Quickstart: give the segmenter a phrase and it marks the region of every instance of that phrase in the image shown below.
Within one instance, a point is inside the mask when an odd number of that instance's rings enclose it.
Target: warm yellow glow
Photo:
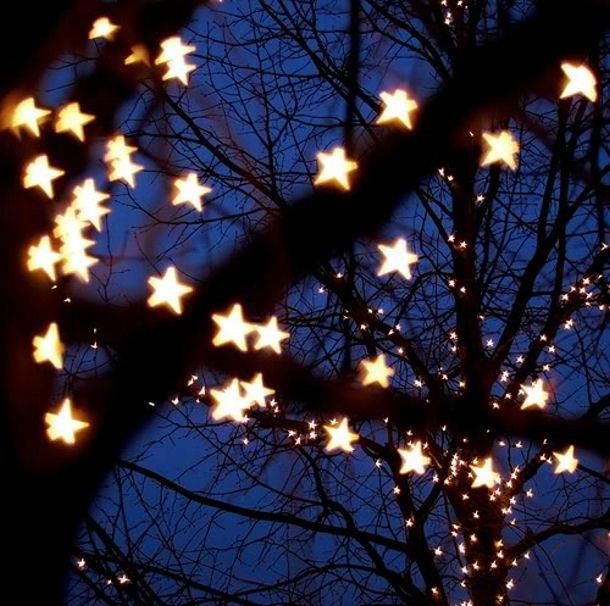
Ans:
[[[61,440],[69,445],[73,445],[76,441],[75,434],[90,425],[86,422],[72,417],[71,400],[66,397],[57,413],[46,412],[45,417],[45,422],[48,426],[46,431],[48,438],[52,441]]]
[[[349,431],[348,420],[345,416],[340,423],[335,425],[324,425],[323,427],[329,437],[326,447],[326,451],[332,451],[338,449],[348,452],[352,452],[355,448],[350,444],[359,439],[359,435]]]
[[[470,465],[471,470],[474,472],[475,477],[472,483],[472,487],[475,488],[485,486],[491,489],[498,483],[501,481],[500,474],[493,470],[493,462],[491,457],[487,457],[484,461],[482,465]]]
[[[89,39],[103,38],[108,40],[112,40],[117,30],[120,29],[119,26],[113,23],[106,17],[100,17],[93,22],[92,27],[89,33]]]
[[[252,378],[250,382],[240,381],[240,385],[244,391],[244,399],[249,405],[256,404],[262,407],[266,406],[265,397],[275,394],[275,390],[268,388],[264,385],[262,373],[259,372]]]
[[[132,161],[130,156],[127,155],[120,158],[110,161],[110,169],[108,173],[108,178],[110,181],[123,180],[133,188],[135,185],[135,175],[143,169],[143,165],[138,164]]]
[[[137,63],[142,63],[148,66],[150,65],[150,58],[149,53],[146,47],[142,44],[138,44],[131,47],[131,54],[127,56],[124,62],[125,65],[129,65]]]
[[[76,186],[73,190],[73,198],[72,205],[76,211],[80,220],[90,222],[99,232],[101,229],[101,218],[110,212],[108,208],[101,206],[101,202],[109,198],[108,194],[96,190],[93,178],[87,178],[81,186]]]
[[[85,282],[89,282],[89,268],[99,261],[94,257],[88,255],[87,250],[90,246],[94,245],[94,241],[88,239],[83,236],[83,231],[86,227],[85,223],[77,214],[75,209],[71,206],[66,209],[65,214],[58,214],[55,218],[56,227],[54,230],[54,235],[62,240],[62,245],[60,251],[63,261],[63,265],[62,269],[65,274],[76,274],[79,278]]]
[[[250,404],[241,394],[239,383],[238,379],[234,378],[228,386],[221,390],[215,389],[210,389],[210,396],[216,401],[216,405],[212,409],[212,417],[217,420],[228,418],[237,422],[242,422],[246,419],[243,412],[249,408]]]
[[[407,91],[400,89],[396,89],[394,93],[382,92],[380,96],[385,106],[381,114],[377,120],[377,124],[383,124],[388,122],[397,121],[403,124],[406,128],[411,129],[412,125],[410,114],[417,108],[417,102],[409,97]]]
[[[147,302],[150,307],[154,307],[160,305],[166,305],[177,314],[182,314],[182,307],[181,298],[192,291],[193,288],[179,282],[175,267],[168,267],[161,279],[153,276],[149,278],[148,283],[154,290],[153,294],[149,297]]]
[[[49,165],[47,154],[42,154],[37,156],[26,166],[23,181],[23,185],[26,189],[34,187],[38,187],[51,199],[54,194],[52,181],[63,175],[65,171],[53,167]]]
[[[519,150],[519,146],[517,142],[509,131],[502,131],[497,134],[488,132],[484,132],[482,136],[488,147],[487,151],[481,163],[483,167],[491,164],[500,162],[505,163],[512,171],[516,170],[517,164],[515,157]]]
[[[401,459],[401,467],[399,471],[400,474],[405,474],[412,471],[416,472],[418,474],[424,474],[426,466],[430,465],[431,459],[422,453],[422,441],[417,441],[408,449],[397,449]]]
[[[61,133],[65,132],[73,134],[79,141],[84,141],[84,126],[94,120],[95,116],[81,112],[80,106],[78,102],[72,102],[59,109],[55,124],[55,129],[57,133]]]
[[[173,206],[183,203],[190,203],[197,211],[202,212],[202,206],[201,198],[212,191],[212,189],[199,183],[197,173],[191,172],[185,176],[180,178],[176,178],[174,184],[177,191],[172,201]]]
[[[597,82],[596,78],[592,71],[585,65],[577,65],[567,62],[563,62],[561,67],[568,80],[560,96],[561,98],[565,98],[580,94],[584,96],[594,103],[597,98],[597,89],[596,91]]]
[[[360,364],[361,374],[361,381],[364,386],[376,383],[385,388],[389,386],[389,378],[394,375],[394,370],[386,364],[385,358],[385,354],[380,354],[375,358],[371,358],[367,360],[362,360]]]
[[[544,388],[542,379],[538,379],[529,386],[522,385],[521,390],[526,394],[526,398],[522,404],[520,409],[526,409],[532,407],[544,408],[549,397],[549,393]]]
[[[254,345],[255,349],[259,350],[267,347],[271,349],[276,353],[281,353],[281,341],[290,337],[289,333],[279,329],[277,318],[273,315],[265,325],[256,325],[255,331],[256,330],[258,337]]]
[[[235,303],[231,308],[228,314],[224,315],[220,314],[213,314],[212,319],[218,326],[219,328],[212,341],[213,345],[218,346],[226,344],[233,344],[240,350],[244,352],[247,351],[247,345],[246,336],[252,332],[255,328],[252,324],[245,322],[243,316],[243,310],[241,304]]]
[[[407,279],[411,279],[411,274],[410,265],[415,264],[418,260],[417,255],[408,251],[406,240],[402,238],[398,238],[392,246],[382,244],[378,244],[378,248],[384,256],[384,259],[377,275],[381,276],[393,272],[397,272]]]
[[[346,190],[350,190],[349,173],[357,169],[357,163],[346,158],[345,150],[341,147],[335,147],[331,153],[320,152],[317,156],[319,167],[319,171],[314,181],[315,185],[333,182]]]
[[[36,107],[34,97],[28,97],[19,102],[15,107],[12,112],[10,124],[12,128],[17,129],[23,127],[28,129],[35,137],[40,137],[39,123],[43,122],[51,112],[47,109]]]
[[[137,147],[133,146],[127,144],[124,135],[117,135],[107,140],[106,146],[106,152],[103,159],[107,162],[111,162],[115,160],[120,160],[127,156],[127,157],[132,153],[137,151]]]
[[[553,454],[557,460],[557,465],[554,471],[555,474],[559,474],[565,471],[569,473],[573,473],[577,469],[578,463],[578,459],[574,457],[574,446],[570,445],[563,453],[559,452],[553,452]]]
[[[185,85],[188,85],[188,74],[196,68],[196,65],[187,63],[185,60],[186,55],[195,51],[196,47],[192,45],[187,45],[183,44],[179,36],[174,36],[164,40],[161,44],[162,51],[155,60],[155,65],[165,64],[167,72],[163,75],[163,80],[173,79],[177,79]]]
[[[46,333],[43,335],[35,336],[33,340],[33,346],[34,348],[33,355],[35,362],[40,363],[49,362],[57,369],[63,368],[63,355],[64,347],[60,340],[57,322],[53,322],[49,326]]]
[[[28,255],[27,266],[29,271],[34,271],[41,269],[48,275],[51,280],[56,281],[56,275],[55,264],[61,260],[61,255],[53,249],[49,235],[41,236],[38,245],[31,245],[28,250]]]

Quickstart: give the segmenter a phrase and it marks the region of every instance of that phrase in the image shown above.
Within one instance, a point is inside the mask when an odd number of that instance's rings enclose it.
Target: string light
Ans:
[[[346,156],[345,150],[341,147],[335,147],[330,153],[320,152],[317,156],[319,167],[319,171],[313,183],[317,185],[324,184],[333,183],[345,190],[350,190],[349,174],[357,169],[358,165],[355,161],[350,160]]]
[[[74,445],[76,441],[75,433],[89,427],[89,423],[73,417],[70,398],[66,398],[63,402],[57,413],[47,412],[44,419],[48,426],[46,431],[49,440],[53,441],[60,440],[69,445]]]
[[[74,102],[66,105],[59,110],[55,125],[55,129],[57,133],[69,133],[76,137],[80,142],[84,141],[84,126],[96,119],[93,115],[84,113],[80,110],[80,106],[78,102]]]
[[[39,187],[49,198],[53,198],[54,192],[52,182],[66,173],[64,171],[50,166],[47,154],[40,154],[33,159],[26,167],[23,179],[23,186],[27,189],[34,187]]]
[[[172,201],[172,205],[176,205],[184,203],[190,203],[197,211],[202,212],[202,206],[201,198],[212,191],[212,189],[199,183],[196,173],[190,172],[185,176],[177,179],[173,182],[177,191]]]
[[[389,385],[389,380],[394,374],[394,370],[386,364],[385,354],[380,354],[376,357],[361,361],[361,383],[365,386],[377,383],[382,387],[387,388]]]
[[[51,112],[47,109],[35,106],[35,101],[33,97],[27,97],[18,103],[14,108],[12,112],[10,124],[13,129],[17,130],[21,128],[26,128],[34,137],[40,137],[40,124],[48,117]]]
[[[385,106],[381,114],[377,120],[377,124],[384,124],[390,122],[399,122],[408,129],[412,129],[412,123],[410,114],[418,107],[416,101],[410,98],[406,90],[402,89],[396,89],[393,93],[381,92],[380,96]]]
[[[502,131],[497,134],[488,132],[484,132],[482,136],[488,148],[486,153],[481,162],[481,166],[485,166],[496,163],[505,163],[513,172],[517,167],[517,163],[515,157],[519,150],[519,145],[509,131]]]
[[[569,62],[565,62],[561,64],[561,68],[568,80],[561,93],[560,98],[566,98],[578,95],[582,95],[594,103],[597,98],[597,92],[596,88],[597,84],[596,78],[592,71],[585,65],[576,65]]]
[[[394,272],[400,273],[406,279],[411,279],[411,274],[410,265],[417,263],[418,259],[417,255],[408,250],[406,240],[402,238],[398,238],[392,246],[381,244],[377,245],[384,257],[384,259],[378,273],[379,276]]]
[[[153,276],[149,277],[148,284],[153,288],[153,292],[148,299],[147,302],[150,307],[155,307],[161,305],[165,305],[178,315],[182,313],[182,297],[193,291],[193,288],[182,283],[178,279],[175,267],[168,267],[161,278]]]
[[[341,450],[345,452],[353,452],[354,448],[351,444],[359,439],[359,435],[349,431],[348,421],[347,417],[344,417],[339,424],[332,425],[324,425],[323,428],[327,433],[329,438],[326,445],[326,450],[330,452],[337,450]]]
[[[64,347],[59,336],[59,329],[57,323],[53,322],[49,324],[46,334],[35,336],[33,340],[33,357],[36,363],[41,363],[48,362],[57,369],[63,369],[63,355]]]

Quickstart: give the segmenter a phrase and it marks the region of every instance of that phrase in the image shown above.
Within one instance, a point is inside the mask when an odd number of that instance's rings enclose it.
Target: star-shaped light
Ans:
[[[199,183],[198,178],[196,173],[190,171],[186,176],[175,179],[174,184],[177,190],[172,202],[173,206],[183,203],[190,203],[197,211],[202,212],[202,206],[201,197],[211,192],[212,189]]]
[[[500,162],[505,163],[512,171],[516,170],[517,165],[515,157],[519,150],[519,145],[512,135],[509,131],[502,131],[497,134],[486,132],[483,133],[483,138],[488,147],[487,151],[481,162],[481,166],[486,166],[491,164]]]
[[[406,240],[402,238],[398,238],[392,246],[382,244],[378,244],[378,248],[385,257],[377,275],[381,276],[393,272],[397,272],[407,279],[411,279],[411,274],[410,265],[415,264],[418,260],[418,256],[408,250]]]
[[[385,358],[385,354],[380,354],[375,358],[369,358],[371,359],[361,361],[361,381],[364,386],[376,383],[385,388],[389,386],[389,378],[394,375],[394,370],[386,364]]]
[[[89,282],[89,268],[99,260],[89,255],[87,249],[96,243],[84,237],[83,231],[86,227],[86,223],[78,216],[75,207],[71,206],[66,209],[65,214],[58,214],[55,218],[56,226],[54,230],[54,235],[62,240],[62,245],[60,251],[63,261],[62,269],[65,274],[76,274],[79,278],[85,282]]]
[[[401,459],[401,467],[399,471],[400,474],[405,474],[412,471],[416,472],[418,474],[424,474],[426,466],[430,464],[431,460],[430,458],[423,454],[421,441],[417,441],[408,449],[397,449]]]
[[[154,290],[153,294],[149,297],[147,302],[150,307],[154,307],[160,305],[166,305],[177,314],[182,314],[182,307],[181,298],[192,291],[193,288],[179,282],[175,267],[168,267],[161,279],[154,276],[149,277],[148,283]]]
[[[61,255],[53,249],[49,235],[41,236],[38,245],[31,245],[28,250],[28,255],[27,266],[29,271],[35,271],[41,269],[48,275],[51,280],[56,281],[56,271],[55,266],[61,259]]]
[[[33,340],[33,346],[34,348],[33,355],[35,362],[40,363],[49,362],[57,369],[63,368],[63,355],[64,347],[60,340],[57,322],[53,322],[49,326],[46,333],[43,335],[35,336]]]
[[[185,60],[186,55],[195,51],[196,47],[192,45],[185,45],[179,36],[174,36],[164,40],[161,44],[162,51],[155,61],[155,65],[165,64],[167,71],[163,76],[163,80],[173,79],[174,78],[180,80],[184,85],[188,85],[188,74],[196,68],[196,65],[187,63]]]
[[[522,385],[521,390],[526,393],[526,398],[522,404],[520,409],[526,409],[532,407],[544,408],[549,397],[549,393],[544,388],[542,379],[538,379],[529,386]]]
[[[103,159],[107,162],[111,162],[115,160],[120,160],[127,156],[128,157],[132,153],[137,151],[137,147],[133,146],[127,144],[124,135],[117,135],[107,140],[106,145],[106,151]]]
[[[66,105],[59,110],[55,125],[56,132],[60,133],[65,132],[73,134],[79,141],[84,141],[84,126],[94,120],[95,116],[81,112],[80,106],[78,102],[73,102]]]
[[[561,98],[565,98],[580,94],[584,96],[594,103],[597,98],[597,89],[596,91],[597,82],[596,78],[592,71],[585,65],[577,65],[567,62],[563,62],[561,67],[568,80],[560,96]]]
[[[315,185],[333,182],[345,190],[349,190],[350,186],[348,174],[357,169],[358,165],[355,161],[347,159],[345,151],[342,147],[336,147],[329,153],[321,152],[317,154],[317,158],[319,165],[319,171],[314,181]]]
[[[89,33],[89,39],[103,38],[108,40],[112,40],[117,30],[120,29],[119,26],[111,22],[108,17],[100,17],[93,22],[92,27]]]
[[[247,345],[246,336],[252,332],[255,328],[252,324],[244,321],[242,304],[236,303],[231,307],[230,311],[226,315],[218,314],[212,314],[212,320],[218,325],[218,330],[212,341],[213,345],[218,346],[226,344],[233,344],[240,350],[244,352],[247,351]]]
[[[259,350],[267,347],[271,349],[276,353],[281,353],[281,347],[280,342],[285,339],[289,338],[289,333],[279,329],[277,318],[273,315],[265,325],[256,325],[257,339],[254,345],[255,349]]]
[[[101,230],[101,218],[110,212],[108,208],[101,206],[101,202],[109,198],[108,194],[96,190],[93,178],[87,178],[81,186],[76,186],[73,190],[73,197],[72,205],[77,212],[79,219],[89,222],[99,231]]]
[[[72,416],[71,400],[66,397],[57,413],[46,412],[45,417],[45,422],[48,426],[46,431],[48,438],[52,441],[61,440],[69,445],[74,445],[76,440],[75,434],[90,425],[87,422],[77,419]]]
[[[38,187],[50,198],[54,196],[52,181],[63,175],[65,171],[53,167],[49,165],[48,157],[45,153],[37,156],[26,166],[23,181],[23,185],[26,189],[34,187]]]
[[[150,65],[150,58],[149,53],[145,45],[138,44],[131,47],[131,54],[127,56],[124,62],[125,65],[129,65],[137,63],[142,63],[146,65]]]
[[[475,488],[485,486],[491,489],[498,483],[501,481],[500,474],[493,470],[493,462],[491,457],[488,457],[484,460],[482,465],[477,465],[471,464],[470,467],[475,476],[472,483],[472,487]]]
[[[328,452],[339,449],[345,452],[351,452],[355,449],[351,444],[359,439],[359,435],[349,431],[348,422],[347,417],[344,417],[340,423],[335,425],[324,425],[323,427],[328,434],[329,439],[326,445],[326,449]]]
[[[129,155],[122,156],[123,157],[110,161],[110,169],[108,173],[108,178],[110,181],[121,180],[129,184],[132,188],[135,187],[135,175],[143,169],[143,165],[138,164],[132,161]]]
[[[240,385],[244,391],[244,400],[250,404],[257,404],[262,407],[266,406],[265,398],[275,393],[275,390],[268,388],[264,385],[262,373],[259,372],[252,378],[250,382],[240,381]]]
[[[565,471],[569,473],[573,473],[577,468],[579,462],[577,458],[574,457],[574,446],[570,445],[563,453],[559,452],[553,452],[553,454],[557,460],[557,464],[554,473],[559,474]]]
[[[27,97],[18,103],[13,109],[11,117],[11,128],[18,129],[23,127],[29,130],[34,136],[39,137],[40,135],[39,123],[43,121],[51,112],[47,109],[36,107],[34,97]]]
[[[251,403],[244,398],[241,394],[239,380],[234,378],[227,387],[221,390],[215,389],[210,389],[210,395],[217,402],[212,411],[212,417],[217,420],[228,418],[237,422],[242,422],[247,419],[242,413],[248,409]]]
[[[383,124],[388,122],[397,121],[401,123],[408,129],[412,128],[410,113],[414,111],[418,106],[414,99],[409,98],[407,91],[400,89],[396,89],[393,93],[385,92],[381,92],[380,96],[385,106],[381,114],[377,120],[377,124]]]

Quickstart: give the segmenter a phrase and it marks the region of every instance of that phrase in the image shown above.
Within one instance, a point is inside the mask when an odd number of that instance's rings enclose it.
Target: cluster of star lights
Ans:
[[[111,210],[105,204],[111,196],[99,188],[93,178],[87,178],[71,189],[71,195],[55,218],[53,231],[43,235],[27,249],[26,269],[46,275],[53,284],[62,274],[88,283],[90,268],[99,261],[88,249],[96,243],[88,237],[102,230],[103,221]],[[211,317],[216,329],[211,343],[217,347],[231,346],[242,352],[265,350],[281,355],[281,344],[290,334],[280,329],[275,315],[260,323],[245,320],[242,304],[234,303],[230,308]],[[78,102],[70,102],[53,111],[38,106],[32,96],[13,104],[4,125],[17,133],[40,137],[42,128],[52,121],[54,130],[84,142],[88,125],[95,121],[95,116],[84,112]],[[275,392],[264,384],[262,373],[256,373],[249,382],[231,377],[224,386],[210,390],[212,419],[243,423],[248,420],[247,412],[254,407],[276,406],[275,400],[267,401]],[[136,44],[124,61],[126,68],[135,63],[164,67],[163,80],[176,80],[186,86],[195,65],[187,61],[187,56],[195,51],[194,46],[184,44],[178,35],[161,42],[158,56],[152,62],[146,46]],[[138,149],[126,141],[124,135],[118,134],[106,141],[103,159],[107,168],[107,182],[120,181],[133,189],[136,185],[136,175],[145,168],[133,159]],[[177,315],[183,312],[183,298],[193,292],[194,287],[180,281],[177,269],[172,266],[147,280],[152,291],[147,301],[150,307],[163,307]],[[346,191],[350,189],[350,176],[358,170],[358,162],[348,157],[343,147],[335,147],[329,152],[320,152],[317,157],[319,168],[313,184]],[[519,144],[509,130],[482,133],[483,153],[480,166],[500,165],[516,171],[518,164]],[[47,154],[41,153],[30,159],[23,168],[23,188],[38,190],[43,198],[54,199],[54,181],[65,176],[64,170],[53,165]],[[89,423],[73,415],[71,399],[66,397],[56,410],[44,415],[49,440],[74,445],[79,432],[89,427]],[[382,108],[376,124],[413,129],[412,115],[418,106],[405,89],[380,93]],[[407,280],[412,279],[412,268],[419,259],[400,236],[394,242],[378,244],[381,260],[378,276],[398,274]],[[455,460],[450,475],[457,476],[460,467],[465,467],[473,488],[487,488],[491,500],[498,498],[503,481],[490,456],[468,462]],[[34,361],[63,370],[65,349],[58,324],[53,321],[32,340]],[[596,78],[588,67],[565,62],[561,66],[567,80],[560,98],[581,95],[593,102],[597,99]],[[196,172],[188,172],[174,179],[173,205],[187,204],[200,213],[203,209],[202,199],[213,190],[200,182]],[[423,474],[434,462],[425,442],[408,439],[405,448],[396,449],[400,459],[399,474]],[[350,429],[349,418],[343,417],[324,425],[327,452],[353,452],[361,436]],[[360,361],[360,384],[380,389],[389,388],[394,372],[382,354]],[[538,378],[529,385],[522,385],[522,409],[545,408],[550,395],[542,379]],[[548,449],[541,459],[556,462],[555,473],[573,473],[578,465],[573,446],[568,446],[565,451],[553,452]],[[88,38],[112,41],[121,27],[101,16],[92,25]],[[315,423],[310,421],[310,437],[316,438]]]

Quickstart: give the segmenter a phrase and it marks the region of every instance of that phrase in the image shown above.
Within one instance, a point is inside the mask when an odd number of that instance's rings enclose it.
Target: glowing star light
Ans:
[[[394,370],[386,364],[385,357],[383,353],[374,358],[361,361],[361,381],[364,386],[376,383],[385,388],[389,386],[389,378],[394,375]]]
[[[143,169],[143,166],[132,161],[130,156],[127,155],[120,158],[110,161],[110,169],[108,173],[108,177],[110,181],[120,180],[124,181],[132,187],[135,187],[135,175]]]
[[[40,137],[39,123],[43,121],[51,112],[46,109],[36,107],[34,97],[28,97],[19,102],[12,111],[10,126],[15,129],[26,128],[36,137]]]
[[[54,196],[52,181],[64,174],[63,170],[55,168],[49,165],[47,154],[42,154],[37,156],[26,166],[23,181],[23,185],[26,189],[34,187],[39,187],[50,199]]]
[[[244,400],[250,404],[256,404],[262,407],[266,406],[265,398],[275,393],[275,390],[268,388],[264,385],[262,373],[259,372],[254,376],[250,382],[240,381],[240,385],[244,391]]]
[[[163,76],[163,80],[173,79],[177,79],[185,85],[188,85],[188,74],[196,68],[196,65],[187,63],[185,60],[186,55],[195,51],[197,47],[190,45],[184,45],[179,36],[176,36],[165,39],[161,44],[162,51],[155,61],[155,65],[166,64],[167,72]]]
[[[46,431],[48,438],[52,441],[61,440],[70,446],[76,443],[75,434],[89,426],[89,423],[77,419],[72,416],[71,401],[66,397],[57,413],[46,412],[45,417],[45,422],[48,426]]]
[[[106,146],[106,152],[103,159],[107,162],[111,162],[116,160],[120,160],[128,156],[132,153],[137,151],[137,147],[133,146],[127,144],[124,135],[117,135],[107,140]]]
[[[233,305],[228,314],[224,315],[220,314],[213,314],[212,319],[217,325],[219,329],[211,342],[217,347],[226,344],[233,344],[240,350],[244,352],[247,351],[247,345],[246,336],[256,328],[252,325],[244,321],[242,305],[237,303]]]
[[[63,355],[64,347],[60,340],[57,322],[54,322],[49,325],[47,332],[43,335],[35,336],[33,340],[33,346],[34,348],[33,355],[35,362],[40,363],[49,362],[57,369],[63,368]]]
[[[512,170],[516,170],[517,165],[515,157],[519,150],[519,146],[517,142],[509,131],[502,131],[496,134],[484,132],[482,136],[488,147],[487,153],[482,160],[481,166],[486,166],[494,163],[503,162]]]
[[[92,27],[88,35],[89,39],[103,38],[108,40],[112,40],[116,31],[119,29],[119,26],[113,23],[106,17],[100,17],[93,22]]]
[[[127,56],[123,63],[126,65],[130,65],[138,63],[142,63],[146,65],[150,65],[150,59],[148,51],[145,45],[138,44],[131,47],[131,54]]]
[[[561,63],[561,68],[568,80],[560,96],[561,98],[565,98],[580,94],[584,96],[591,101],[595,102],[597,98],[597,94],[596,87],[597,83],[596,78],[592,71],[585,65],[575,65],[568,62]]]
[[[239,380],[234,378],[228,386],[221,390],[215,389],[210,389],[210,396],[217,402],[212,411],[212,417],[217,420],[228,418],[237,422],[242,422],[247,419],[242,413],[249,408],[250,404],[241,394]]]
[[[149,278],[148,283],[154,290],[153,294],[149,297],[147,302],[150,307],[154,307],[160,305],[166,305],[177,314],[182,314],[182,309],[181,298],[192,291],[193,288],[179,282],[175,267],[168,267],[162,278],[158,278],[153,276]]]
[[[406,91],[401,89],[397,89],[391,94],[385,91],[379,94],[385,106],[381,114],[377,120],[377,124],[383,124],[388,122],[397,121],[401,123],[408,129],[412,128],[410,113],[414,111],[417,107],[417,103],[409,97]]]
[[[569,473],[573,473],[576,469],[578,465],[578,459],[574,457],[574,446],[570,445],[563,453],[559,452],[553,452],[553,454],[557,460],[557,465],[554,471],[555,474],[559,474],[565,471]]]
[[[279,329],[277,319],[274,315],[273,315],[265,325],[257,325],[255,329],[258,336],[257,340],[254,345],[255,349],[259,350],[267,347],[271,349],[276,353],[281,353],[281,347],[280,342],[285,339],[289,338],[290,334]]]
[[[412,471],[416,472],[418,474],[423,474],[425,471],[425,467],[430,464],[431,460],[430,458],[423,454],[421,441],[417,441],[410,449],[397,449],[401,459],[401,467],[399,471],[400,474],[405,474]]]
[[[544,388],[542,379],[538,379],[529,386],[522,385],[521,390],[526,394],[526,398],[522,404],[520,409],[526,409],[532,407],[544,408],[549,397],[549,393]]]
[[[178,178],[173,182],[177,191],[172,201],[173,206],[184,203],[190,203],[197,211],[202,212],[202,206],[201,198],[212,191],[210,188],[199,183],[196,173],[190,172],[184,177]]]
[[[76,211],[80,220],[90,222],[99,232],[101,229],[101,218],[111,211],[107,208],[101,206],[101,202],[109,198],[109,195],[95,189],[95,181],[91,178],[87,178],[82,185],[74,187],[72,205]]]
[[[346,158],[345,150],[341,147],[335,147],[331,153],[319,152],[317,158],[319,165],[319,171],[314,181],[315,185],[334,182],[343,189],[349,190],[350,186],[348,174],[357,169],[358,165],[355,161],[350,160]]]
[[[397,272],[407,279],[411,279],[411,274],[410,265],[415,264],[418,260],[417,255],[408,251],[406,241],[402,238],[398,238],[392,246],[381,244],[377,247],[385,257],[377,275],[381,276],[393,272]]]
[[[324,425],[323,427],[330,437],[326,445],[326,449],[328,452],[339,449],[345,452],[352,452],[355,448],[350,444],[359,439],[359,435],[349,431],[348,420],[345,416],[338,425]]]
[[[74,206],[69,206],[64,214],[58,214],[55,218],[56,226],[54,230],[54,235],[62,240],[62,245],[60,251],[63,261],[63,272],[66,274],[76,274],[83,282],[88,282],[89,278],[89,267],[97,263],[97,259],[89,255],[87,250],[90,246],[94,245],[94,241],[88,239],[83,236],[83,231],[86,227],[86,223],[78,216]]]
[[[79,141],[84,141],[84,126],[96,118],[92,115],[81,112],[79,102],[74,102],[66,105],[59,110],[55,125],[55,129],[57,133],[61,133],[65,132],[73,134]]]
[[[52,248],[50,236],[42,236],[37,245],[33,245],[29,247],[27,265],[29,271],[43,270],[48,275],[51,280],[56,281],[56,273],[55,266],[61,259],[61,255]]]
[[[485,486],[491,489],[501,481],[500,474],[493,470],[493,462],[491,457],[487,457],[484,461],[482,465],[470,465],[471,470],[474,472],[475,477],[472,483],[472,487],[475,488]]]

